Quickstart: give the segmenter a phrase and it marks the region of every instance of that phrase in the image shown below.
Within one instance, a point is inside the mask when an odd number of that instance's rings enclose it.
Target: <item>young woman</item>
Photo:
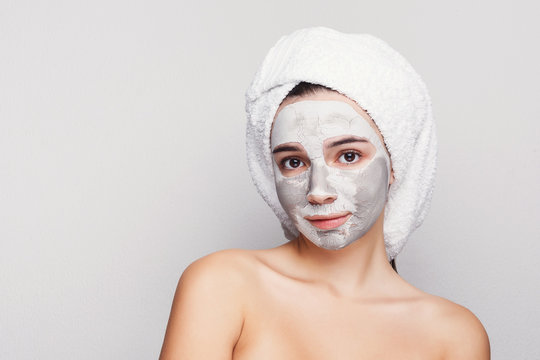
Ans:
[[[425,86],[409,64],[383,41],[368,35],[345,34],[326,28],[319,27],[299,30],[282,38],[270,51],[247,92],[248,136],[248,160],[253,178],[258,190],[280,219],[289,242],[268,250],[229,250],[216,252],[195,261],[185,271],[179,280],[160,359],[303,359],[307,360],[330,359],[490,359],[489,338],[481,323],[469,310],[445,299],[425,293],[404,281],[395,271],[394,260],[411,232],[421,223],[430,200],[435,168],[435,141],[430,102]]]

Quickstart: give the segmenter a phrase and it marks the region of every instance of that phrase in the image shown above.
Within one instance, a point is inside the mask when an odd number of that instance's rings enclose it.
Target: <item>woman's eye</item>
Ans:
[[[296,169],[304,165],[304,163],[300,160],[296,158],[287,158],[289,159],[284,159],[282,162],[282,164],[285,169],[292,170]]]
[[[351,152],[346,152],[341,155],[338,159],[339,162],[341,163],[348,164],[352,164],[358,162],[361,157],[361,155],[360,154],[356,152],[350,151]]]

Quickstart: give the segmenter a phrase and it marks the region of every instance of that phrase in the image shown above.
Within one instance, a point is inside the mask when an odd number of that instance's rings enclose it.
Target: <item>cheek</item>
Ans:
[[[386,195],[388,188],[389,174],[386,162],[381,158],[375,158],[370,164],[357,178],[357,188],[358,194],[365,198],[376,200],[379,199],[386,200]]]
[[[369,165],[364,168],[356,170],[350,170],[332,169],[328,181],[332,188],[340,195],[350,200],[365,201],[368,199],[373,199],[379,197],[385,197],[385,191],[388,185],[389,176],[386,163],[383,158],[374,158]]]
[[[345,171],[333,168],[330,168],[330,173],[328,177],[328,183],[332,189],[334,189],[338,194],[338,199],[340,194],[346,197],[352,197],[357,193],[360,171]]]
[[[307,201],[308,185],[309,184],[307,171],[295,177],[285,177],[278,173],[275,177],[275,181],[278,198],[283,208],[288,212],[295,207],[304,206]]]

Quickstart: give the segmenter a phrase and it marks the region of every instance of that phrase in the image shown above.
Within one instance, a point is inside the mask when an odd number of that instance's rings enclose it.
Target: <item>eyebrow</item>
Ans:
[[[353,137],[350,137],[346,138],[332,142],[329,146],[329,147],[333,147],[345,144],[357,142],[363,142],[367,143],[368,141],[364,139],[361,139]]]
[[[292,151],[301,151],[301,149],[299,147],[290,145],[285,145],[281,146],[282,145],[278,146],[271,152],[274,154],[281,152]]]

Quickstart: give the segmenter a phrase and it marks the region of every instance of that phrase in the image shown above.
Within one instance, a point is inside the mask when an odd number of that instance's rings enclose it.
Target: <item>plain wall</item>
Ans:
[[[285,242],[277,220],[252,186],[245,159],[244,93],[264,56],[279,37],[302,27],[324,25],[345,32],[370,33],[384,39],[410,61],[426,82],[432,97],[439,140],[439,164],[436,188],[429,216],[396,260],[401,275],[415,286],[468,307],[482,321],[490,337],[493,359],[540,359],[540,278],[538,273],[540,249],[539,137],[540,133],[540,69],[538,2],[528,1],[291,1],[287,0],[227,2],[161,1],[2,1],[0,7],[0,359],[145,359],[158,358],[176,284],[185,266],[202,256],[224,248],[269,248]]]

